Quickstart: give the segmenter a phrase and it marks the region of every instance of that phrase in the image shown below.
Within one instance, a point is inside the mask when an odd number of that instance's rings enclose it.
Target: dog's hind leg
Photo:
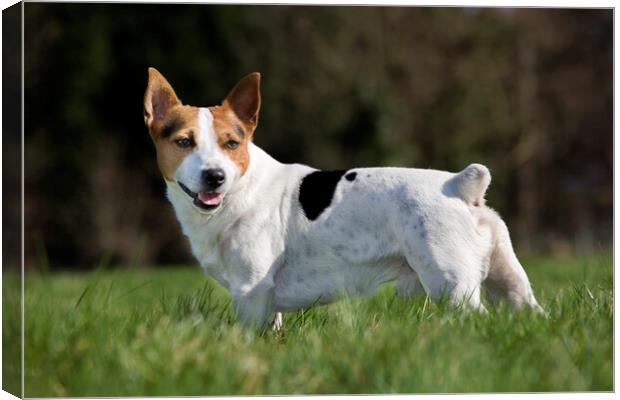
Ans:
[[[417,238],[410,238],[404,244],[404,253],[408,263],[415,271],[424,289],[430,298],[435,302],[446,299],[449,305],[455,307],[464,305],[481,312],[486,311],[480,299],[480,285],[482,278],[482,272],[480,266],[483,262],[483,256],[474,250],[468,242],[459,235],[450,230],[445,230],[443,239],[438,241],[429,238],[430,233],[423,233]],[[422,229],[418,225],[417,232]]]
[[[428,296],[435,302],[445,300],[452,307],[464,306],[482,312],[486,311],[480,297],[482,281],[486,275],[486,269],[490,247],[490,235],[477,232],[476,221],[469,212],[469,208],[451,200],[439,206],[427,204],[418,205],[412,213],[409,208],[398,214],[394,222],[400,242],[401,250],[407,262],[417,275]]]
[[[471,280],[466,276],[460,276],[452,273],[457,269],[452,269],[452,271],[442,271],[435,266],[430,270],[420,273],[421,282],[429,297],[435,302],[439,302],[445,299],[450,307],[459,307],[464,306],[480,312],[487,312],[481,301],[480,294],[480,283],[475,280]]]
[[[475,214],[479,219],[479,225],[490,227],[494,243],[491,252],[488,274],[484,283],[490,301],[496,303],[502,298],[506,298],[515,309],[519,309],[527,305],[536,311],[545,313],[536,300],[526,273],[516,256],[510,240],[508,229],[503,221],[494,211],[487,207],[481,207]]]

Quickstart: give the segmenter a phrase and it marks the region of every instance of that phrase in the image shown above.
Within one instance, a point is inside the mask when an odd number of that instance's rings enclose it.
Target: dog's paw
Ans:
[[[275,331],[280,331],[283,325],[283,320],[282,313],[276,311],[272,325],[272,329]]]

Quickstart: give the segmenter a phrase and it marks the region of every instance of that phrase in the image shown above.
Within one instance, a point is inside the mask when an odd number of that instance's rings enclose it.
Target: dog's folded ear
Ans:
[[[144,117],[145,123],[149,128],[155,123],[164,119],[168,112],[174,107],[181,104],[172,87],[160,72],[152,67],[148,69],[148,83],[144,98]]]
[[[239,81],[231,91],[223,102],[223,106],[230,108],[241,121],[249,128],[253,130],[257,124],[261,101],[260,92],[260,85],[261,75],[257,71],[246,76]]]

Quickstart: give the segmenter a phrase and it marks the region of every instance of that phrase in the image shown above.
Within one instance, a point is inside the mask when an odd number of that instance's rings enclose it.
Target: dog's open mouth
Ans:
[[[207,192],[205,191],[196,193],[192,191],[188,188],[181,182],[177,181],[179,185],[193,200],[194,205],[202,209],[207,210],[213,210],[217,208],[221,203],[222,197],[221,193],[215,192]]]

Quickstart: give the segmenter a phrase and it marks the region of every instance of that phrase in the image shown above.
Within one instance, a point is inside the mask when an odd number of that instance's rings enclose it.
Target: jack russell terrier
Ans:
[[[150,68],[144,103],[144,119],[156,148],[158,165],[167,186],[167,195],[196,258],[207,273],[229,290],[238,319],[247,327],[261,327],[273,318],[276,329],[282,325],[282,312],[298,310],[316,304],[324,304],[348,294],[370,295],[384,282],[395,281],[398,295],[409,296],[424,292],[435,301],[444,295],[452,306],[463,304],[480,311],[486,311],[480,297],[483,283],[491,303],[505,297],[516,309],[526,305],[542,313],[525,272],[514,252],[506,225],[496,212],[486,206],[484,196],[491,179],[489,170],[481,164],[472,164],[459,173],[425,169],[393,168],[357,168],[339,171],[321,171],[304,165],[279,163],[252,142],[261,103],[259,73],[252,73],[241,80],[219,106],[201,108],[182,104],[169,83],[156,69]]]

